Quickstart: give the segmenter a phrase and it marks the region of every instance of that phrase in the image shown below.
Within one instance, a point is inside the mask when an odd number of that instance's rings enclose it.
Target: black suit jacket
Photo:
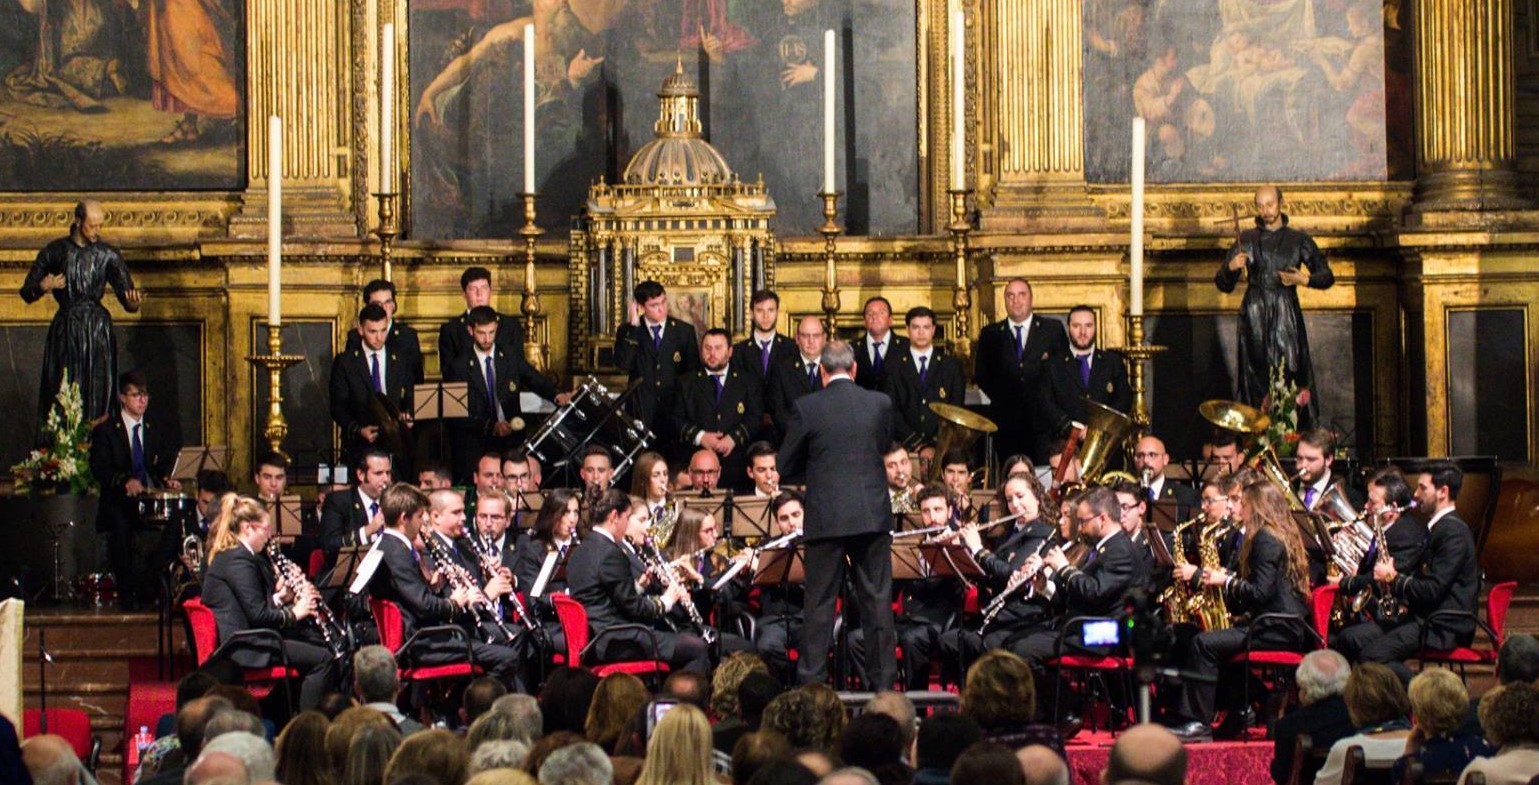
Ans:
[[[473,354],[473,341],[470,331],[468,311],[440,325],[439,340],[440,372],[444,379],[449,379],[449,369],[461,367],[464,356]],[[524,330],[518,317],[506,315],[499,315],[495,345],[523,355]]]
[[[796,351],[772,367],[768,381],[766,407],[770,410],[777,433],[783,439],[796,415],[795,403],[799,398],[819,390],[808,379],[809,367],[803,360],[800,353]]]
[[[113,410],[107,419],[92,430],[89,460],[91,471],[101,488],[103,508],[112,507],[126,513],[124,506],[129,502],[124,486],[132,476],[132,456],[131,439],[119,411]],[[141,437],[146,471],[152,483],[162,484],[172,470],[179,445],[172,442],[166,429],[156,425],[147,417],[142,420]]]
[[[1390,554],[1394,561],[1398,572],[1414,573],[1419,570],[1429,535],[1427,528],[1420,519],[1409,516],[1402,516],[1386,529],[1384,535]],[[1372,586],[1374,582],[1372,576],[1377,554],[1370,558],[1364,556],[1355,575],[1344,577],[1340,589],[1343,594],[1354,594]]]
[[[1286,785],[1292,770],[1294,750],[1298,737],[1307,733],[1316,749],[1328,749],[1338,740],[1354,734],[1357,730],[1350,719],[1344,699],[1338,694],[1297,709],[1277,720],[1272,730],[1275,741],[1273,760],[1270,769],[1272,779],[1279,785]],[[1305,782],[1313,782],[1314,772],[1306,772]]]
[[[879,373],[874,370],[870,354],[870,336],[865,335],[850,344],[855,354],[857,368],[856,381],[861,386],[870,390],[883,390],[884,377],[892,370],[896,351],[897,356],[907,356],[910,348],[910,343],[908,339],[898,335],[889,329],[888,335],[882,345],[883,365],[883,372]]]
[[[357,456],[370,446],[358,434],[362,427],[379,424],[369,409],[374,392],[369,360],[362,348],[342,352],[334,358],[330,378],[330,407],[331,417],[341,430],[347,455]],[[414,358],[401,352],[392,350],[387,346],[383,381],[386,396],[403,414],[412,412],[413,387],[419,371],[411,365]]]
[[[326,553],[329,562],[334,559],[339,549],[345,546],[359,545],[359,530],[368,524],[370,516],[356,487],[352,487],[344,491],[335,491],[328,494],[322,506],[320,518],[322,550]]]
[[[797,356],[798,351],[793,339],[777,333],[772,337],[768,369],[763,364],[763,352],[755,338],[751,335],[747,338],[734,344],[731,362],[731,367],[760,386],[762,394],[767,392],[770,376],[777,363]]]
[[[276,591],[276,575],[270,562],[263,556],[249,552],[244,545],[238,544],[217,554],[210,563],[203,578],[202,601],[213,613],[217,623],[219,643],[225,643],[234,633],[254,629],[282,630],[295,625],[293,614],[276,604],[272,598]],[[242,667],[253,668],[266,666],[280,653],[278,643],[269,639],[253,639],[229,650],[229,659]]]
[[[433,589],[423,576],[412,546],[390,533],[384,533],[377,545],[382,553],[381,563],[369,581],[368,590],[373,598],[394,602],[400,609],[403,618],[404,636],[409,637],[419,628],[454,622],[459,613],[452,603]]]
[[[1181,514],[1183,520],[1195,514],[1193,510],[1200,506],[1201,497],[1198,491],[1187,485],[1167,478],[1161,486],[1160,491],[1155,501],[1161,501],[1174,500],[1182,510]]]
[[[1000,428],[1000,454],[1009,454],[1013,450],[1025,451],[1037,462],[1046,461],[1049,425],[1038,411],[1047,369],[1053,359],[1067,353],[1069,344],[1064,327],[1059,322],[1034,314],[1030,318],[1024,350],[1017,360],[1014,334],[1007,319],[985,326],[980,332],[975,352],[974,380],[991,401],[991,416]]]
[[[933,402],[962,406],[965,398],[965,381],[960,361],[940,347],[935,347],[928,363],[924,382],[920,381],[918,365],[906,345],[900,356],[885,358],[884,367],[887,371],[882,381],[882,390],[892,399],[898,418],[898,438],[906,444],[912,444],[917,438],[933,440],[939,428],[939,418],[928,406]]]
[[[796,416],[777,457],[782,476],[807,478],[805,540],[809,542],[856,535],[890,531],[892,513],[882,455],[897,433],[891,400],[880,393],[862,389],[850,381],[839,378],[817,392],[795,401]]]
[[[682,381],[674,415],[680,427],[680,439],[691,446],[699,434],[707,432],[720,432],[732,437],[736,444],[735,454],[745,451],[754,428],[758,425],[763,408],[762,398],[757,383],[741,372],[730,367],[725,371],[721,400],[716,399],[715,384],[706,370],[699,370]]]
[[[1142,585],[1146,577],[1142,561],[1135,544],[1127,534],[1119,530],[1097,549],[1094,560],[1087,557],[1080,568],[1069,568],[1056,573],[1053,579],[1058,585],[1058,595],[1054,601],[1066,606],[1064,620],[1078,616],[1115,617],[1121,612],[1124,596],[1131,588]]]
[[[386,339],[386,349],[411,358],[416,372],[414,383],[420,384],[425,381],[422,353],[419,336],[416,330],[398,320],[393,320]],[[344,351],[350,352],[355,349],[361,349],[362,343],[360,334],[356,330],[348,333]]]
[[[1046,383],[1042,385],[1043,394],[1040,402],[1043,418],[1051,436],[1067,435],[1071,422],[1085,423],[1087,418],[1086,399],[1091,400],[1127,414],[1131,409],[1133,401],[1124,358],[1119,352],[1095,349],[1092,356],[1089,385],[1083,383],[1078,359],[1068,353],[1047,363]]]
[[[1023,565],[1028,557],[1034,554],[1054,532],[1052,526],[1038,519],[1012,531],[995,549],[980,551],[977,561],[985,574],[985,581],[981,582],[980,605],[987,605],[1006,587],[1011,575]],[[1019,589],[996,616],[991,628],[998,629],[1039,621],[1047,615],[1047,606],[1038,598],[1028,599],[1026,591]]]
[[[553,400],[558,393],[553,383],[530,365],[524,357],[522,347],[509,347],[493,344],[493,363],[497,396],[505,421],[521,415],[520,392],[526,390],[548,400]],[[488,434],[497,419],[488,397],[484,365],[472,349],[469,354],[461,357],[458,366],[443,368],[445,381],[467,382],[468,425]]]
[[[1468,525],[1454,512],[1449,512],[1430,528],[1422,560],[1416,570],[1399,573],[1391,585],[1394,595],[1405,603],[1413,617],[1426,623],[1429,629],[1426,643],[1433,648],[1448,648],[1468,642],[1475,629],[1474,616],[1460,616],[1430,620],[1432,613],[1441,610],[1456,610],[1473,614],[1477,609],[1480,575],[1473,535]]]
[[[699,348],[695,328],[690,324],[669,316],[662,332],[660,346],[655,346],[649,329],[644,319],[638,325],[623,324],[619,327],[614,346],[614,363],[627,374],[629,383],[639,386],[630,399],[631,411],[650,427],[662,442],[676,437],[677,424],[673,422],[674,402],[680,380],[700,368]]]
[[[622,547],[602,534],[594,532],[572,551],[567,568],[568,584],[571,596],[586,608],[590,629],[598,630],[612,624],[629,623],[650,624],[661,620],[665,612],[660,598],[644,595],[637,591],[630,558]]]
[[[1312,626],[1312,615],[1308,600],[1287,578],[1287,554],[1283,543],[1265,529],[1245,533],[1246,538],[1252,540],[1249,553],[1245,554],[1243,544],[1240,550],[1242,564],[1248,562],[1249,570],[1240,569],[1222,590],[1231,612],[1248,614],[1252,618],[1267,613],[1282,613],[1296,616]]]

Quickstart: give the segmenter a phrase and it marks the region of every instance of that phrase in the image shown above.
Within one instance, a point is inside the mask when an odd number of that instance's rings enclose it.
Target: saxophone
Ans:
[[[1388,587],[1380,589],[1379,584],[1374,583],[1353,597],[1351,601],[1351,608],[1354,614],[1360,613],[1366,606],[1370,599],[1377,599],[1377,618],[1382,619],[1395,619],[1401,615],[1403,608]],[[1382,517],[1384,513],[1392,511],[1399,512],[1407,508],[1393,507],[1375,513],[1372,517],[1373,541],[1376,548],[1375,557],[1375,566],[1383,564],[1391,558],[1385,537]]]
[[[1161,593],[1160,601],[1166,610],[1168,623],[1173,625],[1194,622],[1190,608],[1193,601],[1193,595],[1187,581],[1175,580]],[[1172,532],[1172,560],[1176,564],[1188,563],[1184,545],[1184,534],[1187,529],[1195,525],[1200,533],[1206,520],[1206,513],[1200,513],[1196,517],[1177,525]]]
[[[1191,597],[1188,607],[1188,613],[1204,631],[1230,629],[1231,622],[1221,587],[1204,585],[1199,592]],[[1200,565],[1204,570],[1221,568],[1222,564],[1218,548],[1218,540],[1232,529],[1232,525],[1226,517],[1199,531],[1198,546]]]

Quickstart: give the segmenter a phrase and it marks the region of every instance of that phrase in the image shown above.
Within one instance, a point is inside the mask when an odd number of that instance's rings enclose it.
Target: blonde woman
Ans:
[[[716,785],[712,762],[712,729],[704,713],[694,706],[681,703],[668,710],[655,727],[648,742],[646,756],[637,785]]]

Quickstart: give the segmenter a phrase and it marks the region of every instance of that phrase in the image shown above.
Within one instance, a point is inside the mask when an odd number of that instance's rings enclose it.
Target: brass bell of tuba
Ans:
[[[1113,457],[1137,431],[1137,426],[1130,417],[1114,409],[1091,400],[1085,400],[1087,419],[1084,438],[1078,450],[1081,478],[1088,483],[1100,483]],[[1119,479],[1133,479],[1131,475],[1124,472],[1115,472]]]
[[[1251,443],[1246,450],[1246,464],[1259,471],[1282,493],[1292,511],[1306,511],[1305,506],[1292,488],[1291,478],[1283,468],[1271,445],[1262,443],[1258,437],[1265,432],[1270,425],[1270,418],[1258,409],[1238,402],[1221,399],[1212,399],[1199,404],[1199,412],[1204,418],[1217,427],[1251,437]]]
[[[928,405],[939,419],[939,429],[936,436],[936,459],[932,463],[927,480],[932,482],[941,480],[943,470],[943,458],[952,449],[967,450],[981,436],[997,432],[998,426],[991,420],[961,407],[945,403],[935,402]],[[989,479],[985,471],[984,485],[989,486]]]

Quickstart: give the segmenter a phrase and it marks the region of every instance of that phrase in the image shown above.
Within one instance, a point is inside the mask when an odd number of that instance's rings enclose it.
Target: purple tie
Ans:
[[[928,356],[920,356],[919,361],[920,365],[918,374],[921,387],[925,384],[927,376],[927,368]]]
[[[662,325],[651,326],[652,338],[653,336],[654,349],[660,351],[661,341],[661,335]]]
[[[1306,489],[1304,501],[1306,508],[1312,508],[1316,494],[1316,490],[1314,486],[1311,486]]]
[[[136,423],[132,432],[131,457],[131,467],[134,477],[139,480],[141,484],[148,486],[148,477],[143,444],[141,436],[142,428],[142,423]]]
[[[719,406],[723,391],[723,376],[719,374],[710,374],[715,387],[715,401]]]
[[[884,366],[884,358],[882,352],[882,346],[885,341],[877,341],[874,345],[874,356],[872,362],[872,367],[874,372],[880,374]],[[924,376],[921,371],[921,378]]]
[[[384,393],[384,390],[379,363],[379,355],[375,353],[371,355],[371,379],[376,392]]]
[[[489,407],[490,418],[497,419],[498,404],[496,394],[495,373],[492,356],[485,357],[485,369],[486,389],[488,397]]]
[[[773,340],[761,342],[761,374],[767,375],[771,354],[771,348],[773,344]]]
[[[808,378],[810,386],[815,389],[818,387],[818,368],[815,364],[808,367]]]
[[[1088,389],[1090,384],[1091,367],[1089,354],[1078,356],[1082,386]]]
[[[1015,336],[1015,356],[1017,363],[1023,359],[1024,349],[1024,345],[1022,339],[1022,326],[1014,326]]]

